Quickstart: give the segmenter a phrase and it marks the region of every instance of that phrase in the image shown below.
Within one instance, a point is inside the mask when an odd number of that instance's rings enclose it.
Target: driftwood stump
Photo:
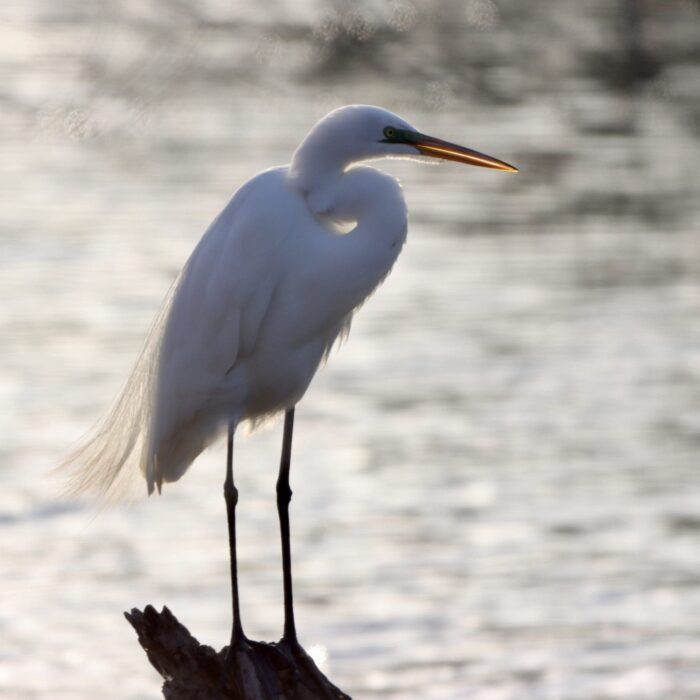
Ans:
[[[165,680],[162,690],[166,700],[352,700],[325,677],[301,647],[294,648],[283,640],[278,643],[249,642],[233,649],[233,658],[229,658],[229,647],[225,647],[218,653],[208,646],[200,644],[166,607],[159,613],[149,604],[142,612],[136,608],[124,615],[137,632],[139,642],[145,651],[150,662]]]

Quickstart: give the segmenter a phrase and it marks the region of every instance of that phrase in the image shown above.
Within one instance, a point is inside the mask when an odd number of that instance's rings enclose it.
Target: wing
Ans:
[[[71,473],[69,491],[95,491],[103,495],[120,492],[139,465],[147,480],[149,493],[163,482],[176,480],[215,435],[219,426],[212,416],[202,412],[241,357],[253,350],[280,272],[282,256],[279,250],[288,233],[288,227],[281,225],[279,216],[270,216],[270,203],[286,193],[286,187],[280,188],[282,175],[277,171],[266,171],[241,187],[199,241],[158,314],[127,384],[111,411],[83,445],[63,464]]]

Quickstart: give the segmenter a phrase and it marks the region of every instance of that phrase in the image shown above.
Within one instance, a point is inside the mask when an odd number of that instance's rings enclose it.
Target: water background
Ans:
[[[317,377],[298,411],[294,447],[292,525],[298,622],[303,640],[341,687],[356,698],[475,700],[688,700],[700,697],[700,188],[700,15],[697,2],[489,2],[293,3],[133,1],[123,3],[29,0],[0,8],[0,437],[0,699],[156,700],[160,683],[120,612],[135,606],[167,604],[200,640],[222,647],[229,635],[228,563],[222,495],[224,446],[206,452],[182,481],[155,498],[97,514],[89,505],[59,500],[46,473],[103,412],[126,378],[156,307],[202,232],[239,184],[262,168],[285,162],[310,126],[332,107],[351,102],[376,103],[394,110],[424,131],[483,150],[522,167],[518,176],[455,166],[389,162],[381,165],[402,179],[411,215],[408,244],[389,280],[356,318],[350,339]],[[242,601],[245,627],[254,638],[278,639],[283,618],[274,489],[282,425],[278,423],[237,443]]]

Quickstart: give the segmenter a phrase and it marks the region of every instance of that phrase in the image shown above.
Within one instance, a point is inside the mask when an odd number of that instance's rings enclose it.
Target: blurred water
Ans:
[[[298,412],[293,471],[293,543],[298,620],[304,642],[322,655],[333,680],[356,698],[515,699],[697,698],[700,693],[700,447],[699,192],[695,171],[700,120],[696,4],[682,2],[644,17],[638,34],[630,32],[637,3],[533,4],[446,1],[439,17],[418,3],[360,4],[353,15],[337,4],[276,2],[268,15],[256,5],[149,3],[45,3],[37,0],[3,7],[0,28],[2,212],[0,216],[0,479],[0,698],[159,698],[159,683],[120,613],[135,605],[167,603],[199,639],[221,647],[229,629],[226,532],[222,498],[223,450],[213,449],[164,497],[101,513],[56,499],[45,473],[103,411],[125,377],[159,301],[204,228],[238,185],[261,168],[285,161],[310,125],[331,107],[350,102],[378,103],[400,113],[426,131],[485,150],[522,166],[517,178],[486,171],[390,162],[382,165],[402,178],[411,212],[409,243],[389,281],[356,318],[350,340],[318,376]],[[275,639],[281,632],[281,584],[274,496],[280,425],[239,442],[241,580],[246,629],[253,637]]]

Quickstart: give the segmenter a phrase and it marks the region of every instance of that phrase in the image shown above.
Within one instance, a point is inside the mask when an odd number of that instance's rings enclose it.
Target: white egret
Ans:
[[[265,170],[241,186],[202,237],[171,290],[146,341],[144,349],[116,405],[83,446],[67,460],[73,492],[92,490],[107,494],[117,488],[122,478],[140,467],[150,492],[180,478],[198,455],[224,431],[229,431],[225,487],[231,558],[233,613],[232,646],[243,642],[236,571],[235,508],[237,500],[232,461],[234,432],[243,421],[255,422],[285,410],[282,457],[277,485],[277,501],[282,538],[285,619],[283,639],[298,649],[293,614],[288,508],[291,496],[289,477],[294,408],[337,338],[349,330],[354,310],[374,291],[390,271],[404,244],[407,230],[407,208],[397,179],[358,162],[382,158],[428,156],[515,173],[516,168],[491,156],[424,135],[398,116],[378,107],[354,105],[336,109],[316,124],[297,148],[290,165]],[[350,231],[342,234],[337,224],[353,225]]]

